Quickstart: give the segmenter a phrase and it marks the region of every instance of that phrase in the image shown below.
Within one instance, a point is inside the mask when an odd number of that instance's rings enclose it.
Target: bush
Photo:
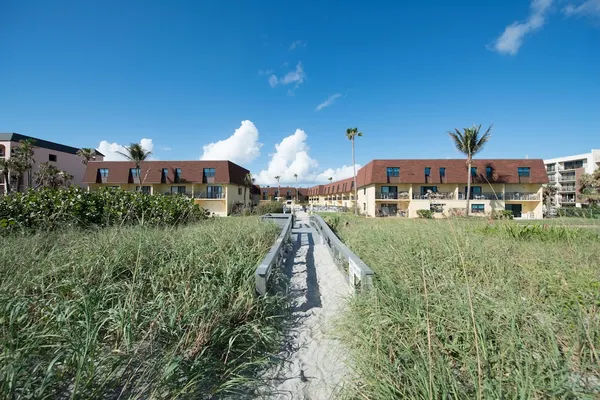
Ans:
[[[253,211],[255,215],[262,215],[272,213],[282,213],[283,211],[283,204],[279,202],[269,202],[267,203],[262,203],[255,207]]]
[[[514,217],[512,211],[508,210],[497,210],[492,212],[491,217],[491,218],[496,220],[507,219],[513,219]]]
[[[51,230],[68,227],[101,227],[127,224],[174,225],[196,221],[205,218],[206,212],[186,197],[177,195],[170,196],[154,195],[111,189],[105,189],[90,192],[77,187],[72,187],[66,190],[45,189],[37,191],[30,190],[24,193],[16,193],[0,197],[0,234],[20,229],[37,230]]]
[[[558,216],[563,217],[591,218],[600,218],[600,207],[596,206],[586,208],[570,207],[562,207],[558,209]]]
[[[434,218],[433,217],[433,211],[429,210],[418,210],[417,213],[419,218],[430,219]]]

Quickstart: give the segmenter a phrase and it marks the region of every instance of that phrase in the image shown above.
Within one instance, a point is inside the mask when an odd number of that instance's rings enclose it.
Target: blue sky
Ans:
[[[350,145],[344,135],[346,127],[357,126],[366,135],[357,142],[357,163],[363,165],[373,158],[437,158],[458,157],[445,131],[474,124],[494,124],[493,138],[480,157],[543,158],[586,152],[600,146],[600,0],[468,1],[371,2],[313,1],[284,4],[278,1],[34,1],[0,0],[0,132],[17,132],[75,146],[110,149],[143,139],[159,159],[231,158],[249,168],[265,184],[277,173],[289,180],[295,171],[305,183],[347,176],[352,167]]]

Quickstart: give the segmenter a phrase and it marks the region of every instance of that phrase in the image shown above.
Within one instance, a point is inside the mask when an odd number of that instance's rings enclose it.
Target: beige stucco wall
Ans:
[[[358,200],[359,212],[368,216],[372,217],[376,215],[376,207],[375,203],[376,191],[376,185],[370,185],[365,187],[359,188],[358,193]]]
[[[228,213],[231,213],[235,204],[239,203],[244,204],[243,187],[244,186],[240,186],[232,184],[223,185],[226,191],[227,207]],[[240,191],[241,188],[241,194],[239,193]]]
[[[228,212],[226,199],[195,199],[194,202],[212,214],[213,212],[217,216],[227,216]]]

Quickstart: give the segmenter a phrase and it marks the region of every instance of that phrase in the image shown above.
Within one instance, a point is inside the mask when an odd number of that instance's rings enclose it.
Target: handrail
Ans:
[[[274,267],[277,268],[283,264],[285,255],[285,245],[289,242],[294,222],[294,214],[267,214],[261,217],[263,219],[280,220],[285,220],[282,230],[269,251],[265,257],[257,267],[255,271],[255,281],[256,291],[261,295],[265,295],[267,292],[268,281]]]
[[[310,223],[317,231],[321,237],[323,244],[326,244],[333,259],[338,267],[344,274],[346,281],[355,292],[358,290],[367,291],[371,289],[373,285],[373,281],[374,271],[346,246],[335,234],[324,221],[321,216],[314,214],[310,216]]]

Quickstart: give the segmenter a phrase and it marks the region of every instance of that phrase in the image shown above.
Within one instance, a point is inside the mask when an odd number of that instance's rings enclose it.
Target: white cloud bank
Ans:
[[[505,54],[516,55],[523,43],[524,37],[528,34],[538,30],[544,25],[547,14],[552,4],[552,0],[532,0],[530,6],[530,14],[526,21],[522,22],[515,22],[505,28],[501,36],[493,43],[492,48],[499,53]]]
[[[117,152],[127,153],[125,146],[117,143],[110,143],[104,140],[100,142],[97,148],[101,153],[105,155],[104,160],[107,161],[123,161],[128,159]],[[144,150],[152,152],[154,148],[153,140],[148,138],[142,138],[140,142],[141,145]]]
[[[260,156],[260,150],[263,144],[259,142],[259,133],[254,123],[248,120],[243,120],[241,125],[229,138],[212,143],[203,146],[203,153],[200,160],[229,160],[239,164],[250,163]]]
[[[345,166],[335,169],[328,169],[324,171],[319,171],[319,163],[308,154],[310,149],[307,143],[307,134],[302,129],[298,129],[291,135],[286,137],[279,143],[275,145],[275,153],[271,154],[271,158],[266,169],[254,175],[258,184],[265,185],[275,185],[278,183],[274,176],[280,176],[280,184],[296,184],[295,174],[298,175],[297,182],[303,184],[307,184],[326,183],[331,176],[335,180],[344,179],[353,176],[353,171],[352,166]],[[357,165],[357,171],[360,166]]]
[[[337,93],[336,94],[329,96],[326,100],[321,103],[316,107],[316,111],[321,111],[321,110],[334,104],[339,97],[341,97],[341,94]]]

